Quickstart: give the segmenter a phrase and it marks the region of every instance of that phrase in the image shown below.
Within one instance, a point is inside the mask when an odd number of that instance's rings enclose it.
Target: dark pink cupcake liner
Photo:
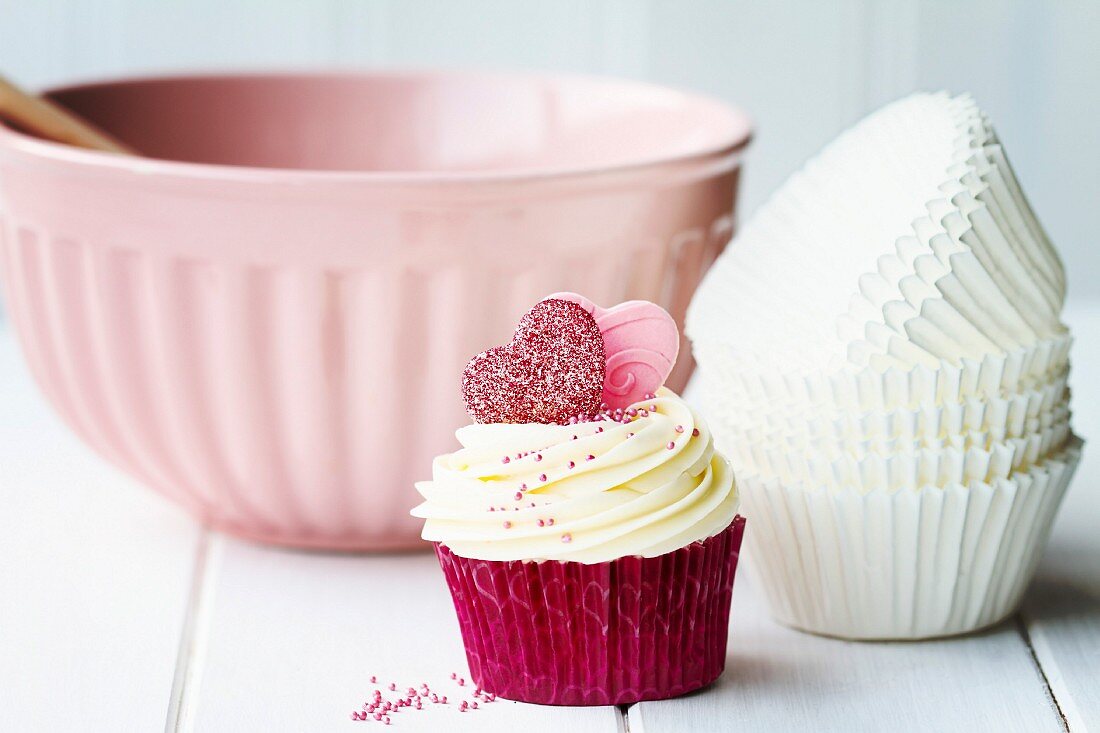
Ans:
[[[724,670],[732,588],[745,522],[739,515],[727,529],[712,537],[654,558],[628,557],[593,565],[559,561],[484,561],[455,556],[446,545],[436,544],[437,555],[451,590],[472,678],[483,690],[508,699],[552,705],[607,705],[670,698],[696,690],[713,682]]]

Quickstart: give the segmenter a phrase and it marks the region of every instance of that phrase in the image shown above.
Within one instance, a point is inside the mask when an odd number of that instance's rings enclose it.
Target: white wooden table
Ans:
[[[425,555],[363,557],[292,552],[255,546],[206,530],[94,456],[63,428],[33,387],[9,332],[0,327],[0,730],[89,730],[308,731],[370,730],[378,722],[352,722],[349,717],[379,684],[394,681],[404,688],[425,681],[457,701],[464,690],[448,678],[451,670],[467,676],[453,611],[433,556]],[[414,731],[511,730],[569,732],[955,730],[1100,732],[1100,448],[1091,445],[1062,509],[1048,553],[1020,614],[990,632],[955,640],[920,643],[850,643],[804,635],[772,623],[747,573],[740,573],[735,587],[727,671],[716,687],[679,700],[617,708],[550,708],[499,701],[462,714],[455,703],[393,716],[393,728]],[[1076,430],[1086,437],[1100,435],[1100,308],[1100,302],[1068,312],[1077,336],[1074,370]]]

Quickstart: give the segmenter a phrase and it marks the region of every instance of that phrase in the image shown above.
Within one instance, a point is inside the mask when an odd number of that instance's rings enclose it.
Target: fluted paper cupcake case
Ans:
[[[989,122],[970,98],[950,99],[942,95],[916,95],[881,110],[837,139],[793,176],[743,229],[738,241],[711,271],[694,301],[686,329],[693,340],[712,338],[776,357],[774,363],[820,368],[822,352],[808,344],[821,346],[846,362],[882,369],[922,363],[933,369],[937,358],[1010,350],[1033,339],[1053,337],[1063,330],[1058,318],[1065,296],[1064,267],[1030,208]],[[814,320],[796,339],[787,337],[809,305],[815,313],[836,318],[837,333]],[[885,175],[884,160],[903,165],[894,176]],[[838,258],[833,240],[851,246]],[[836,287],[851,288],[850,297],[842,299]],[[844,265],[836,264],[864,262],[866,269]],[[914,119],[926,119],[930,124],[913,126]],[[779,267],[785,276],[779,281],[773,276]]]
[[[745,522],[739,515],[725,530],[709,538],[654,558],[631,556],[597,564],[556,561],[487,561],[460,557],[438,542],[435,549],[453,598],[472,678],[483,690],[511,700],[554,705],[612,705],[675,697],[711,684],[724,670],[732,588]]]
[[[838,446],[767,443],[741,444],[723,437],[718,448],[728,455],[737,474],[749,473],[833,489],[854,489],[865,492],[875,490],[917,489],[928,483],[938,487],[953,482],[968,483],[972,480],[989,482],[1029,468],[1064,446],[1071,433],[1068,420],[1025,437],[1001,441],[986,441],[980,433],[955,438],[960,444],[914,448],[908,445],[886,453],[861,445]]]
[[[772,411],[792,413],[809,409],[837,411],[887,411],[948,403],[963,403],[969,399],[1004,398],[1033,391],[1064,390],[1072,338],[1066,336],[1045,341],[1005,354],[991,354],[978,361],[963,360],[958,366],[945,361],[936,369],[919,366],[881,371],[869,368],[811,372],[783,372],[751,355],[739,355],[712,341],[696,338],[693,342],[701,379],[708,398],[720,399],[723,409],[733,406],[745,411],[770,407]]]
[[[1046,283],[1038,273],[1039,264],[1025,255],[1022,260],[1004,237],[1013,237],[1011,228],[999,228],[987,206],[973,197],[960,182],[954,182],[955,196],[928,202],[929,215],[914,221],[912,230],[898,238],[897,251],[884,253],[875,260],[875,267],[854,280],[846,312],[837,314],[837,333],[845,343],[848,362],[881,370],[917,364],[933,367],[942,356],[980,358],[980,354],[1012,349],[1035,328],[1040,338],[1056,338],[1059,332],[1058,317],[1062,296],[1057,292],[1043,289],[1028,279],[1029,273]],[[761,332],[775,331],[774,306],[762,293],[756,300],[749,296],[753,287],[767,289],[769,280],[758,272],[740,268],[727,276],[726,289],[742,293],[740,318],[759,322]],[[789,255],[774,254],[778,261],[759,265],[764,270],[782,265],[786,275],[812,286],[819,275],[819,267]],[[992,248],[999,252],[1001,268],[1015,272],[1015,286],[995,280],[999,270],[987,271],[983,263],[993,261]],[[694,339],[707,334],[721,341],[721,325],[712,329],[689,328]],[[798,363],[797,345],[794,353],[782,355],[776,363]]]
[[[946,182],[941,187],[947,198],[927,202],[928,215],[912,222],[914,235],[899,238],[895,252],[876,259],[876,268],[860,278],[847,312],[838,321],[839,333],[849,344],[849,357],[856,357],[857,363],[889,364],[888,353],[901,358],[958,355],[960,347],[992,350],[1011,349],[1016,342],[1010,332],[1038,327],[1041,335],[1054,336],[1065,290],[1055,282],[1057,258],[1049,244],[1031,236],[1018,209],[1009,205],[1011,197],[994,167],[975,159],[992,178],[986,183],[976,169],[959,170],[960,177]],[[1014,289],[1003,276],[1010,271]],[[987,270],[986,263],[997,261],[998,266]],[[1015,215],[1017,227],[1007,220]]]
[[[731,438],[753,442],[804,437],[808,441],[842,442],[855,440],[890,441],[895,440],[927,443],[950,436],[978,431],[987,433],[996,440],[1022,437],[1067,419],[1069,415],[1069,400],[1064,380],[1043,389],[1005,397],[969,398],[963,403],[921,406],[914,409],[899,408],[891,411],[848,411],[806,406],[790,413],[765,409],[739,410],[733,405],[720,404],[715,414],[721,415]],[[702,388],[715,403],[721,403],[724,398],[701,379]]]
[[[826,491],[738,473],[746,513],[753,518],[754,528],[747,547],[751,571],[765,591],[773,615],[784,624],[818,634],[854,639],[922,639],[962,634],[993,625],[1014,611],[1031,579],[1049,535],[1058,506],[1080,458],[1081,442],[1074,437],[1066,449],[1029,470],[995,482],[888,492]]]
[[[857,457],[872,454],[883,455],[910,454],[925,450],[941,451],[978,449],[988,451],[1000,443],[1014,446],[1017,457],[1032,460],[1031,456],[1045,455],[1065,440],[1069,432],[1069,412],[1067,408],[1059,414],[1051,416],[1024,433],[1006,437],[1003,433],[987,430],[967,430],[917,438],[905,437],[882,438],[881,434],[872,436],[854,434],[835,437],[809,433],[805,431],[766,432],[723,425],[723,452],[728,454],[737,450],[739,460],[755,459],[757,451],[778,451],[784,454],[794,452],[807,456],[826,456],[833,459],[842,455]],[[1013,467],[1020,467],[1014,458]]]

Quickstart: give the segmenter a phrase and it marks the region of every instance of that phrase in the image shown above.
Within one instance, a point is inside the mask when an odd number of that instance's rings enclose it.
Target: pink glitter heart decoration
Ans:
[[[510,344],[490,349],[475,356],[465,367],[462,377],[462,391],[467,411],[478,423],[564,423],[572,417],[594,415],[599,411],[605,371],[605,357],[603,340],[595,320],[587,310],[574,302],[551,298],[539,302],[521,319]]]
[[[628,406],[654,393],[661,387],[673,368],[678,354],[680,340],[677,326],[673,318],[661,307],[651,302],[638,300],[625,302],[606,310],[577,293],[561,292],[548,297],[578,304],[594,317],[603,339],[606,362],[602,401],[613,409]]]

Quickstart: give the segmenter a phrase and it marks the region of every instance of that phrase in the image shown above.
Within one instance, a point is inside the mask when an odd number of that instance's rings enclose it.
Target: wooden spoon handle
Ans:
[[[26,92],[0,76],[0,119],[13,124],[24,131],[44,139],[90,149],[121,154],[135,155],[134,151],[112,137],[53,102]]]

